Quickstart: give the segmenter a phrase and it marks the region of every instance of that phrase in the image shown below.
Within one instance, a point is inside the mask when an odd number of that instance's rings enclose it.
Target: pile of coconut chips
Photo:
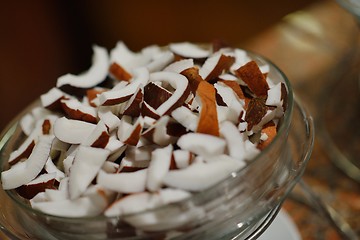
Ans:
[[[52,215],[68,217],[81,217],[102,215],[117,216],[138,212],[189,198],[192,194],[209,188],[242,168],[273,140],[276,135],[279,119],[285,114],[287,91],[283,82],[275,83],[268,77],[269,65],[258,66],[243,50],[226,47],[219,48],[215,45],[205,48],[187,42],[170,44],[167,48],[149,46],[138,52],[131,52],[122,41],[109,53],[104,47],[93,46],[92,67],[80,75],[67,74],[58,78],[56,86],[41,96],[41,106],[35,108],[21,119],[20,123],[25,139],[16,151],[12,152],[8,160],[11,167],[1,174],[2,185],[5,190],[14,189],[23,197],[29,199],[33,208]]]

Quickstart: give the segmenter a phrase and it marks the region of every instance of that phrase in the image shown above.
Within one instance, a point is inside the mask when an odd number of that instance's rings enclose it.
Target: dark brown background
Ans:
[[[267,1],[263,0],[243,1],[199,1],[68,1],[9,1],[1,3],[0,12],[0,103],[2,107],[0,114],[0,130],[4,127],[17,113],[41,94],[54,86],[58,77],[69,72],[76,74],[89,68],[91,56],[91,44],[103,45],[109,49],[113,48],[118,40],[123,40],[131,49],[136,50],[150,44],[158,44],[163,45],[171,42],[182,41],[208,42],[216,38],[220,38],[234,45],[239,45],[278,21],[287,14],[308,5],[312,0],[293,1],[281,0]]]

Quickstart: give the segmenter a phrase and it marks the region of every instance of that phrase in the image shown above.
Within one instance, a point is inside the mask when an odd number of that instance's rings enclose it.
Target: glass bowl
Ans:
[[[260,235],[271,222],[280,208],[283,201],[303,174],[313,146],[314,132],[312,119],[299,103],[294,100],[292,89],[289,81],[283,73],[271,62],[251,52],[249,56],[261,65],[266,63],[270,66],[269,77],[284,82],[288,91],[287,108],[276,137],[268,147],[264,150],[244,168],[231,174],[224,180],[209,189],[193,194],[190,198],[147,211],[120,217],[108,217],[102,216],[82,218],[67,218],[48,215],[31,208],[27,200],[22,199],[14,190],[6,191],[0,188],[0,217],[1,229],[12,239],[254,239]],[[38,100],[21,113],[13,121],[2,134],[0,142],[0,171],[9,168],[7,161],[10,153],[18,147],[24,137],[17,125],[18,120],[35,106],[39,104]],[[143,223],[135,228],[131,225],[134,220]]]

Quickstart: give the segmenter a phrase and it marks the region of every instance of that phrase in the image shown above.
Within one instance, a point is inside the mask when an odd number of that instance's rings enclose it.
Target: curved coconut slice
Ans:
[[[150,211],[136,214],[128,216],[124,216],[124,221],[133,226],[137,229],[144,231],[155,232],[161,231],[169,233],[165,236],[168,238],[169,236],[170,238],[178,236],[178,233],[174,233],[173,229],[183,229],[188,224],[192,222],[197,222],[204,218],[206,214],[203,208],[199,207],[192,207],[191,211],[184,211],[179,207],[175,205],[165,208],[161,208],[161,206],[166,204],[162,203],[156,211]],[[152,198],[156,198],[153,195]]]
[[[192,159],[192,155],[189,151],[185,150],[178,149],[178,150],[173,151],[173,155],[175,163],[177,168],[180,169],[188,167],[191,163]]]
[[[243,160],[246,158],[245,153],[246,155],[245,148],[245,141],[247,138],[247,136],[241,133],[238,129],[233,123],[229,121],[224,121],[220,126],[220,131],[221,135],[225,138],[229,155],[234,158],[239,160]]]
[[[169,49],[176,54],[185,58],[192,58],[199,59],[206,58],[210,55],[210,51],[202,48],[195,44],[194,44],[187,42],[183,42],[181,43],[174,43],[169,45]]]
[[[228,120],[233,121],[231,122],[237,123],[240,115],[244,111],[244,106],[245,102],[243,100],[239,99],[238,95],[234,92],[232,88],[227,85],[223,83],[215,83],[214,86],[217,91],[217,92],[222,98],[228,107],[229,110],[227,116],[228,114]]]
[[[208,156],[217,155],[223,154],[226,146],[226,143],[224,139],[210,135],[206,134],[196,133],[189,133],[184,135],[179,138],[177,144],[181,149],[190,151],[198,155],[204,156]]]
[[[199,72],[200,76],[206,81],[210,81],[214,79],[224,72],[223,71],[229,70],[229,69],[235,61],[235,57],[222,54],[217,54],[207,59],[200,69]]]
[[[117,139],[117,138],[116,134],[111,134],[113,135],[110,135],[107,145],[106,144],[105,149],[109,150],[110,152],[110,154],[112,154],[116,152],[121,148],[125,146],[124,143]]]
[[[44,166],[47,160],[50,153],[51,145],[54,138],[53,136],[41,136],[38,143],[35,146],[32,152],[27,160],[23,162],[18,163],[8,170],[2,172],[1,176],[3,188],[5,190],[16,188],[20,186],[28,183],[36,177],[40,173]]]
[[[248,139],[245,141],[245,145],[246,157],[248,157],[244,160],[250,160],[256,157],[260,152],[260,150],[256,147],[257,146]]]
[[[113,62],[110,66],[109,70],[110,76],[111,76],[116,79],[122,81],[129,81],[132,77],[133,76],[122,67],[122,66],[115,62]]]
[[[228,157],[226,158],[221,158],[207,163],[197,162],[192,164],[188,167],[183,169],[169,171],[163,180],[165,185],[176,188],[178,188],[189,191],[201,191],[206,189],[214,185],[227,177],[229,177],[231,173],[240,169],[244,164],[240,161]]]
[[[111,174],[115,173],[119,171],[120,165],[116,163],[109,161],[105,161],[101,169],[102,170],[106,172],[107,173],[111,173]]]
[[[93,194],[78,198],[73,200],[69,199],[54,201],[37,202],[31,201],[31,206],[35,209],[44,212],[44,213],[61,217],[87,217],[96,216],[103,212],[106,207],[108,203],[107,199],[100,193],[93,193]]]
[[[261,136],[260,141],[257,147],[261,150],[262,150],[270,144],[275,137],[277,133],[277,129],[275,124],[273,123],[275,122],[270,122],[263,126],[263,127],[261,131]]]
[[[42,134],[45,135],[49,135],[52,127],[51,123],[49,119],[44,119],[44,120],[42,124]]]
[[[65,99],[61,100],[61,105],[67,117],[71,119],[84,121],[87,122],[93,123],[97,123],[97,112],[95,108],[90,106],[87,106],[83,104],[76,99],[72,98],[74,99]]]
[[[151,62],[147,65],[147,69],[148,69],[150,73],[160,71],[162,70],[168,65],[172,62],[174,61],[175,57],[173,53],[169,51],[167,51],[162,53],[158,56]]]
[[[61,109],[61,105],[60,101],[63,99],[67,98],[66,94],[59,89],[55,87],[51,89],[46,93],[41,95],[40,98],[42,106],[47,109],[53,111],[60,111]]]
[[[167,66],[163,71],[167,72],[171,72],[180,73],[185,70],[190,68],[194,67],[194,63],[193,59],[184,59],[177,61]]]
[[[116,201],[107,208],[105,212],[104,211],[105,216],[110,217],[120,216],[130,214],[132,214],[144,211],[148,209],[152,209],[159,205],[159,199],[153,196],[153,194],[146,192],[139,192],[141,193],[137,193],[125,196]]]
[[[8,161],[10,165],[13,165],[17,163],[23,159],[25,159],[29,157],[35,145],[35,143],[34,136],[32,136],[30,135],[20,146],[18,149],[10,153],[10,155]]]
[[[148,64],[151,60],[155,49],[150,47],[146,48],[140,53],[135,53],[128,49],[124,42],[120,41],[116,43],[116,46],[110,52],[110,62],[115,62],[120,65],[128,72],[131,74],[135,68],[142,67]]]
[[[165,188],[167,189],[162,189],[155,193],[144,192],[132,194],[119,199],[112,204],[107,209],[104,214],[109,217],[120,216],[138,213],[147,210],[153,209],[160,206],[171,203],[180,201],[187,198],[192,195],[188,192],[180,189]]]
[[[55,174],[55,178],[59,183],[61,180],[61,179],[65,178],[65,173],[59,170],[53,162],[51,158],[49,157],[44,167],[45,171],[50,174]]]
[[[138,68],[134,73],[134,78],[129,84],[122,88],[105,92],[99,95],[99,104],[102,105],[113,105],[125,102],[126,101],[135,93],[140,85],[144,86],[148,83],[149,79],[149,71],[145,68]]]
[[[27,184],[23,185],[16,189],[18,194],[23,197],[27,199],[31,199],[36,195],[41,192],[44,192],[46,188],[47,189],[51,189],[55,188],[54,183],[55,185],[55,174],[42,174]]]
[[[248,124],[247,130],[249,131],[252,130],[253,126],[258,125],[266,114],[267,112],[267,107],[265,104],[265,99],[261,98],[252,98],[249,103],[248,106],[245,116],[245,120]]]
[[[118,136],[119,140],[126,144],[136,146],[140,138],[144,123],[143,121],[143,117],[140,116],[133,125],[127,121],[125,117],[123,116],[121,123],[118,129]]]
[[[196,95],[196,91],[200,82],[204,81],[202,77],[199,74],[199,69],[196,67],[191,67],[193,68],[189,68],[181,72],[181,74],[185,76],[188,79],[190,88],[192,93],[195,95]]]
[[[167,147],[163,148],[159,148],[153,151],[151,155],[151,159],[150,164],[148,168],[147,181],[146,186],[148,190],[153,191],[157,191],[162,187],[162,183],[163,179],[169,170],[172,153],[173,147],[172,149],[172,145],[168,145]]]
[[[75,144],[79,144],[83,142],[91,133],[95,129],[96,125],[87,122],[76,120],[71,120],[64,117],[57,119],[54,126],[54,135],[60,140],[66,143]]]
[[[196,92],[199,97],[201,101],[200,117],[198,122],[196,132],[200,133],[211,134],[209,135],[219,136],[219,125],[217,112],[216,97],[216,92],[214,86],[209,83],[205,81],[201,81],[199,84]]]
[[[140,85],[139,87],[136,91],[128,101],[124,108],[124,110],[123,115],[127,115],[133,117],[139,117],[141,112],[141,106],[143,102],[144,96],[144,91],[142,87]]]
[[[149,117],[153,119],[159,119],[160,117],[160,116],[153,107],[149,105],[145,100],[142,104],[141,113],[141,114],[145,119],[145,117]]]
[[[87,89],[86,91],[86,95],[88,102],[88,104],[92,107],[97,107],[98,105],[96,100],[97,100],[98,95],[99,95],[104,92],[108,90],[107,89],[95,87],[96,88]]]
[[[80,88],[90,88],[95,86],[99,84],[104,81],[108,73],[109,57],[106,49],[95,45],[93,48],[93,53],[92,66],[84,73],[80,75],[76,76],[77,75],[67,74],[62,76],[58,78],[56,86],[59,87],[66,85],[69,85],[73,87]]]
[[[52,127],[53,123],[58,117],[54,115],[46,115],[47,119],[42,119],[44,118],[34,120],[35,122],[36,120],[35,125],[32,131],[22,144],[20,145],[18,149],[10,153],[10,155],[8,161],[10,165],[11,165],[15,164],[23,159],[28,158],[31,153],[34,146],[37,142],[39,137],[43,135],[53,134],[52,133]]]
[[[169,99],[172,95],[172,93],[168,90],[158,84],[156,84],[152,82],[149,82],[144,88],[144,101],[148,104],[153,108],[156,109],[162,104]]]
[[[64,171],[67,177],[68,176],[70,175],[70,169],[73,164],[75,156],[76,155],[70,155],[66,157],[63,161],[63,165]]]
[[[147,174],[148,169],[143,169],[133,172],[129,172],[110,174],[100,170],[97,176],[97,183],[107,189],[118,192],[125,193],[132,193],[141,192],[145,191]]]
[[[45,189],[44,193],[45,197],[45,199],[41,201],[41,200],[33,198],[31,201],[32,202],[36,202],[53,201],[61,201],[69,199],[68,194],[68,192],[55,189]]]
[[[69,182],[69,193],[71,199],[75,199],[79,197],[87,188],[96,176],[99,171],[109,155],[110,152],[108,150],[84,146],[80,146],[75,156],[73,164],[70,169]]]
[[[98,123],[92,132],[84,140],[81,144],[85,146],[90,146],[96,148],[105,148],[107,145],[109,141],[110,136],[107,130],[107,128],[103,121],[99,121]]]
[[[245,100],[245,96],[240,86],[236,81],[228,80],[221,80],[217,82],[219,83],[217,84],[224,84],[229,87],[235,92],[239,99],[241,99]]]
[[[42,107],[36,107],[31,110],[31,113],[36,121],[42,120],[46,118],[51,115],[54,116],[54,113],[49,110]]]
[[[151,160],[151,152],[155,150],[156,148],[156,146],[152,145],[146,145],[144,146],[139,147],[129,146],[126,150],[126,157],[135,161],[147,161]],[[146,167],[148,166],[143,166]]]
[[[156,112],[160,115],[171,113],[171,111],[180,106],[184,103],[188,96],[190,92],[188,86],[188,82],[187,78],[180,74],[168,72],[157,72],[150,74],[150,81],[158,82],[160,81],[164,81],[170,84],[175,90],[170,98],[162,104],[156,109]]]
[[[154,131],[152,137],[153,142],[159,145],[160,146],[165,146],[174,142],[176,139],[168,134],[168,126],[170,119],[170,117],[168,116],[164,116],[157,120],[157,121],[154,126]]]
[[[280,82],[268,90],[267,98],[265,103],[267,104],[265,105],[271,106],[282,107],[283,103],[282,98],[282,83]]]
[[[30,114],[28,113],[21,118],[19,123],[22,130],[25,135],[29,136],[34,128],[35,128],[35,121],[34,117]]]
[[[267,96],[267,92],[269,89],[268,83],[267,83],[266,79],[255,61],[250,61],[235,71],[235,74],[243,80],[254,94],[259,97],[262,96]]]
[[[100,109],[98,109],[98,115],[100,120],[103,121],[106,126],[107,127],[109,132],[111,132],[117,128],[120,124],[120,120],[118,116],[117,116],[113,113],[112,112],[107,110],[108,111],[103,111]]]
[[[239,81],[237,77],[233,75],[228,73],[226,73],[219,75],[218,78],[220,81],[235,81],[235,82]]]
[[[167,131],[167,127],[170,120],[170,116],[162,116],[161,118],[156,121],[154,125],[147,129],[142,135],[143,136],[148,140],[161,146],[165,146],[169,144],[174,142],[176,139],[168,134]]]
[[[230,69],[233,73],[234,72],[242,66],[249,62],[251,60],[247,54],[248,53],[244,50],[240,49],[235,49],[234,52],[235,59],[236,59],[234,64],[233,64]]]
[[[119,173],[123,173],[136,172],[136,171],[144,169],[148,167],[150,162],[150,156],[149,159],[139,160],[134,159],[129,156],[125,156],[121,161],[119,171]],[[151,153],[150,154],[151,156]]]
[[[270,110],[268,109],[265,114],[260,121],[260,122],[253,126],[251,130],[254,132],[259,132],[263,127],[265,125],[270,122],[276,118],[278,113],[278,109]]]

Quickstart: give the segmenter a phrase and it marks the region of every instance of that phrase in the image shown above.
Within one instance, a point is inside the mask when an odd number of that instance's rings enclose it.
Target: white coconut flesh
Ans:
[[[142,230],[157,231],[181,226],[195,218],[203,216],[205,209],[194,208],[191,214],[172,208],[173,218],[159,216],[166,213],[141,212],[190,198],[197,193],[209,189],[241,169],[261,152],[259,145],[273,140],[273,135],[262,132],[263,128],[270,125],[276,129],[285,110],[285,84],[266,77],[271,68],[267,65],[258,66],[258,70],[247,69],[247,64],[253,60],[244,50],[228,48],[221,49],[217,52],[188,42],[170,44],[167,49],[154,45],[137,52],[133,52],[121,41],[109,53],[104,47],[93,46],[93,61],[91,67],[81,75],[66,74],[58,78],[56,87],[41,95],[41,103],[21,119],[20,126],[25,135],[24,139],[9,156],[10,167],[1,173],[2,187],[7,190],[34,185],[42,185],[46,188],[34,193],[29,200],[33,208],[48,214],[65,217],[84,217],[102,215],[113,217],[123,216],[127,223]],[[256,92],[265,93],[265,96],[256,96],[242,77],[243,71],[254,71],[262,76],[264,82],[258,86],[251,84],[251,88],[264,87]],[[130,74],[131,79],[118,80],[108,71],[114,62]],[[87,94],[67,92],[66,85],[75,89],[94,90],[97,94],[90,104]],[[253,100],[261,103],[262,116],[249,116]],[[234,89],[223,81],[229,81],[248,93],[245,99],[240,99]],[[105,79],[111,83],[112,87],[101,86]],[[52,180],[60,184],[47,186]],[[183,73],[193,69],[192,76]],[[146,93],[147,87],[155,89]],[[78,114],[70,116],[69,112]]]

